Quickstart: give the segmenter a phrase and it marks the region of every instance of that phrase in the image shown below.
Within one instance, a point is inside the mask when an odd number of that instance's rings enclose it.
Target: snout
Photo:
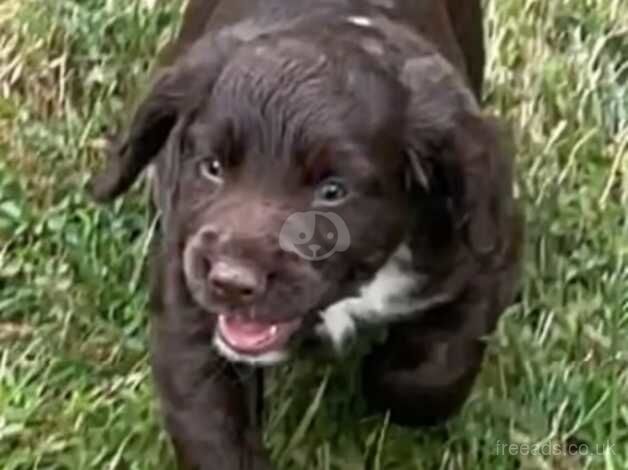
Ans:
[[[240,309],[244,311],[262,298],[266,291],[272,272],[265,264],[259,262],[261,247],[247,259],[240,253],[243,249],[233,250],[235,243],[232,231],[209,225],[202,228],[189,242],[185,250],[184,259],[186,276],[190,289],[200,303],[207,306],[220,306],[230,309]]]
[[[317,284],[310,263],[292,252],[287,252],[280,247],[278,236],[279,228],[275,237],[249,231],[245,233],[226,226],[205,225],[187,241],[184,251],[184,274],[189,291],[196,302],[211,316],[217,317],[215,343],[223,350],[249,357],[258,357],[269,352],[276,353],[284,350],[294,333],[300,329],[306,314],[310,312],[312,286]]]
[[[248,266],[236,260],[222,260],[215,263],[210,261],[205,265],[210,268],[207,275],[208,283],[208,288],[212,297],[217,299],[221,302],[231,305],[240,305],[245,306],[254,303],[256,299],[261,298],[265,291],[267,282],[268,275],[264,273],[252,266]]]

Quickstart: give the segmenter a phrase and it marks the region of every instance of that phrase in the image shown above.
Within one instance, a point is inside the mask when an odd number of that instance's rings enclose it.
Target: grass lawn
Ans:
[[[363,418],[350,363],[334,367],[301,362],[275,370],[268,393],[273,396],[265,438],[279,470],[586,469],[628,469],[628,18],[627,0],[493,0],[487,3],[489,51],[487,105],[512,123],[517,135],[519,180],[518,191],[526,206],[528,223],[525,281],[520,301],[502,319],[475,391],[461,415],[450,422],[448,434],[403,430],[388,424],[385,418]],[[109,207],[96,207],[82,190],[91,170],[101,162],[102,134],[129,115],[131,102],[141,93],[157,48],[176,31],[180,11],[176,1],[134,0],[0,0],[0,469],[174,469],[171,451],[161,428],[147,364],[145,260],[151,225],[145,206],[145,187]]]

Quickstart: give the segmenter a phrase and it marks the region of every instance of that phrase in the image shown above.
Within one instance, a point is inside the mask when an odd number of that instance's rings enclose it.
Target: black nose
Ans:
[[[232,304],[241,305],[250,304],[265,292],[266,284],[266,277],[253,267],[248,266],[234,261],[219,261],[212,266],[209,275],[209,287],[213,296],[218,300]]]

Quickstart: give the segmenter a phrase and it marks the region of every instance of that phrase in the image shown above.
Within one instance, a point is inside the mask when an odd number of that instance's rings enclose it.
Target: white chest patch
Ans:
[[[270,352],[255,356],[244,355],[239,353],[226,344],[224,340],[217,334],[214,335],[213,343],[221,355],[234,363],[241,363],[256,366],[272,366],[284,362],[288,357],[288,352],[284,350]]]
[[[403,243],[393,254],[371,281],[360,289],[358,296],[346,298],[330,306],[321,313],[322,322],[317,328],[317,334],[325,339],[329,340],[338,352],[342,352],[350,341],[356,334],[360,324],[383,325],[417,313],[426,310],[449,300],[449,295],[441,293],[427,296],[421,292],[426,283],[425,276],[414,271],[411,266],[412,256],[410,249]]]

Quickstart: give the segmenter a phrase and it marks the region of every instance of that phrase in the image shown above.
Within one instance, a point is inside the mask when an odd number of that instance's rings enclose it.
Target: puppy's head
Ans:
[[[407,63],[399,70],[383,67],[368,51],[348,42],[341,48],[330,48],[303,38],[284,36],[241,44],[227,40],[196,44],[178,63],[162,73],[139,108],[121,145],[115,149],[108,169],[94,182],[93,192],[100,201],[110,199],[125,191],[148,163],[157,160],[157,199],[167,237],[176,251],[167,254],[182,260],[181,288],[215,328],[215,344],[229,358],[256,363],[275,362],[285,357],[289,342],[312,326],[320,310],[354,293],[377,272],[400,243],[413,237],[412,231],[432,232],[430,220],[421,220],[425,200],[438,197],[451,230],[468,233],[469,245],[490,250],[493,201],[483,188],[492,183],[491,153],[467,130],[466,118],[482,128],[480,118],[470,118],[470,96],[462,85],[450,78],[446,64],[435,55]]]

